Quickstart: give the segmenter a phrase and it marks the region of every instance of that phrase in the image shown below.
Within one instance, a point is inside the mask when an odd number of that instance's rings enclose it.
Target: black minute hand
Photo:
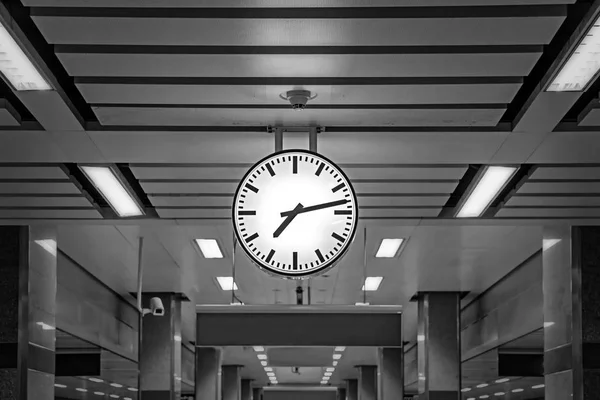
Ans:
[[[314,211],[326,208],[334,207],[339,205],[343,205],[349,201],[345,199],[341,199],[343,200],[339,200],[307,207],[305,207],[299,210],[294,210],[281,213],[281,217],[287,217],[291,215],[295,215],[307,212]]]

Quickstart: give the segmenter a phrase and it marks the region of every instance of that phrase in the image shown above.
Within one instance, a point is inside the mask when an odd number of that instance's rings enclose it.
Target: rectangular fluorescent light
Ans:
[[[341,352],[345,351],[346,348],[342,346],[337,346],[339,347],[335,347],[334,351],[337,352]]]
[[[333,354],[333,358],[334,360],[338,360],[342,358],[342,355],[340,354]]]
[[[43,78],[41,74],[4,26],[0,23],[0,71],[5,78],[16,91],[43,91],[52,89],[48,82]]]
[[[237,284],[234,282],[233,277],[216,277],[217,281],[222,290],[226,291],[237,290],[238,290]]]
[[[268,362],[266,361],[261,361],[261,364],[263,367],[268,365]]]
[[[375,256],[377,258],[392,258],[396,256],[400,247],[405,239],[398,238],[400,239],[383,239]]]
[[[260,360],[267,360],[267,355],[263,354],[258,354],[257,357]]]
[[[363,291],[377,291],[383,279],[383,277],[367,277],[364,284],[362,288]]]
[[[218,242],[214,239],[195,239],[196,243],[200,249],[202,254],[205,258],[210,259],[223,258],[223,255],[219,246]]]
[[[592,81],[600,69],[600,34],[599,17],[583,37],[582,41],[578,45],[571,54],[565,64],[564,64],[545,91],[556,92],[573,91],[577,92],[584,91]]]
[[[111,168],[106,166],[80,166],[81,169],[94,185],[116,213],[121,217],[129,217],[140,216],[144,214],[143,210]]]
[[[543,239],[543,251],[545,251],[549,249],[561,241],[561,239]]]
[[[488,207],[516,172],[517,168],[513,167],[493,166],[489,166],[484,172],[481,178],[461,208],[457,215],[458,218],[479,217]]]
[[[264,347],[262,346],[254,346],[253,348],[255,352],[264,352]]]
[[[358,302],[354,304],[357,306],[367,306],[371,304],[369,302],[363,303],[365,302]]]

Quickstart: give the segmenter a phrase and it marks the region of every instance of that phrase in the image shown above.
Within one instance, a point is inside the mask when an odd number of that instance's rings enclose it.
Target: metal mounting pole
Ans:
[[[283,150],[283,129],[281,128],[275,128],[275,152],[278,152]]]
[[[309,130],[309,150],[316,153],[317,151],[317,142],[318,128],[316,127],[311,127]]]

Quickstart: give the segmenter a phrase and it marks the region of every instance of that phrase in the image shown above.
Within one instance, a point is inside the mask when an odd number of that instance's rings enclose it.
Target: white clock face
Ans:
[[[254,165],[241,182],[234,199],[233,210],[234,229],[240,244],[253,261],[266,270],[286,277],[299,278],[325,271],[343,256],[354,236],[358,218],[358,208],[355,194],[351,185],[344,173],[330,161],[314,153],[301,150],[291,150],[273,154]]]

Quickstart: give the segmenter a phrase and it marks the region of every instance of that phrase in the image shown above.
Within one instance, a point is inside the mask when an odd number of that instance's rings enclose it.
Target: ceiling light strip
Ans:
[[[459,218],[473,218],[480,217],[496,198],[515,174],[518,168],[514,167],[498,166],[488,166],[481,174],[479,179],[460,208],[456,216]]]

